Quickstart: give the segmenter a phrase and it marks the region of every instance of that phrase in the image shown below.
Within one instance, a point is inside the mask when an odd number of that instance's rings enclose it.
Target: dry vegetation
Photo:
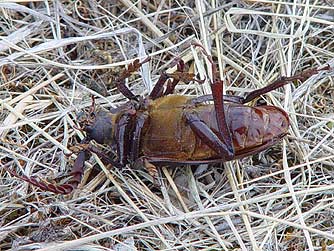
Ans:
[[[0,2],[0,93],[1,97],[0,140],[0,250],[252,250],[333,250],[334,230],[334,143],[334,111],[333,107],[334,87],[330,71],[317,74],[303,83],[298,82],[272,92],[264,97],[266,102],[284,108],[289,114],[291,121],[289,135],[275,146],[254,156],[220,165],[165,167],[160,169],[161,186],[154,185],[145,170],[127,167],[121,170],[108,169],[95,155],[87,161],[83,181],[75,192],[65,196],[43,191],[10,175],[3,167],[53,183],[65,183],[76,155],[66,156],[84,135],[76,129],[78,112],[91,105],[90,95],[95,95],[99,105],[109,109],[127,101],[112,84],[126,64],[137,58],[152,56],[151,62],[129,81],[130,87],[138,94],[145,95],[158,78],[160,72],[169,69],[173,64],[175,57],[183,57],[191,71],[199,72],[202,78],[210,74],[202,54],[189,46],[194,40],[201,43],[214,55],[229,94],[244,95],[249,91],[263,86],[283,75],[292,75],[299,71],[328,64],[334,67],[334,5],[329,1],[269,1],[201,1],[132,1],[128,0],[112,1],[13,1]],[[208,80],[204,85],[192,84],[179,84],[176,93],[198,96],[209,92]]]

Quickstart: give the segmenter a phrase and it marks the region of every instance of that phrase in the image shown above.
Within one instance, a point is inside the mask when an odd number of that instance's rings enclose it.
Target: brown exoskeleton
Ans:
[[[155,86],[148,97],[142,99],[134,95],[131,90],[126,87],[125,81],[131,73],[139,69],[148,59],[141,62],[137,60],[130,64],[117,80],[117,86],[120,92],[131,101],[113,112],[101,111],[95,112],[93,108],[87,115],[86,119],[81,121],[82,130],[86,132],[86,136],[82,142],[86,147],[79,152],[71,173],[73,177],[68,184],[58,185],[43,183],[33,178],[21,177],[23,179],[43,189],[57,193],[64,194],[70,193],[80,182],[84,167],[85,160],[90,152],[96,153],[106,162],[119,167],[142,160],[145,165],[152,168],[153,165],[171,163],[199,164],[206,163],[219,163],[251,155],[266,149],[276,143],[288,133],[289,119],[287,113],[280,108],[268,105],[251,107],[244,104],[266,93],[283,86],[291,81],[298,80],[302,81],[322,70],[328,70],[329,66],[318,69],[312,69],[291,77],[283,77],[263,88],[251,92],[245,97],[223,95],[223,82],[217,76],[217,71],[212,59],[199,44],[195,44],[201,48],[211,64],[213,77],[211,84],[212,95],[207,95],[195,98],[173,94],[175,86],[181,81],[185,82],[198,81],[193,74],[184,72],[184,63],[180,60],[177,66],[177,72],[172,74],[162,73]],[[117,157],[113,158],[105,154],[97,148],[88,144],[92,139],[101,144],[105,144],[117,149]],[[206,102],[213,100],[213,104]]]

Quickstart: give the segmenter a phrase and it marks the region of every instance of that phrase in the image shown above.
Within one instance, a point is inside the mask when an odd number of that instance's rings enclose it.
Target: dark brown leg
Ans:
[[[190,126],[193,131],[197,136],[202,141],[213,150],[225,161],[227,161],[233,159],[234,155],[234,151],[233,146],[228,145],[224,142],[209,128],[207,124],[206,124],[201,120],[200,119],[195,112],[191,111],[187,111],[183,113],[185,117],[187,122]]]
[[[84,169],[84,164],[88,154],[88,152],[84,150],[79,152],[72,169],[71,174],[72,178],[69,180],[67,184],[60,185],[56,185],[42,181],[33,177],[28,177],[24,175],[20,175],[16,172],[7,168],[6,169],[10,174],[35,186],[40,188],[45,191],[49,191],[58,194],[68,194],[72,192],[73,190],[77,188],[78,184],[80,184]]]
[[[152,99],[156,99],[162,96],[168,95],[173,93],[176,86],[180,81],[182,81],[186,83],[193,81],[195,81],[199,83],[203,83],[203,80],[199,80],[195,78],[194,74],[184,72],[184,68],[185,66],[183,60],[179,59],[177,66],[177,72],[171,74],[163,73],[161,75],[155,86],[149,96]],[[164,93],[163,88],[166,83],[166,89]],[[167,79],[173,78],[173,81]]]
[[[177,84],[179,83],[180,79],[174,78],[173,81],[171,81],[167,82],[167,86],[165,91],[163,95],[165,96],[173,93]],[[185,64],[183,60],[181,59],[180,58],[177,64],[177,72],[182,74],[184,72]]]
[[[127,157],[129,156],[129,146],[130,138],[129,134],[133,123],[134,114],[128,113],[124,113],[124,114],[120,116],[119,120],[116,123],[116,130],[115,134],[116,140],[115,140],[117,147],[117,152],[118,160],[121,165],[124,165],[128,163]]]
[[[174,92],[176,86],[180,81],[180,79],[173,79],[173,81],[169,81],[167,82],[167,86],[165,91],[163,95],[164,96],[171,94]]]
[[[153,89],[149,95],[150,98],[152,99],[156,99],[162,96],[163,94],[163,87],[168,78],[169,78],[167,74],[166,73],[162,73],[159,78]]]
[[[114,166],[117,168],[120,168],[125,167],[119,163],[120,162],[114,160],[109,156],[101,150],[98,148],[92,145],[87,145],[87,146],[86,150],[92,153],[94,153],[100,158],[101,158],[104,163],[113,165]]]
[[[87,158],[88,160],[89,152],[85,151],[80,151],[78,154],[73,166],[72,170],[70,174],[72,177],[70,181],[68,183],[72,186],[72,190],[74,190],[80,184],[84,171],[84,163]],[[64,184],[63,186],[65,186]],[[71,192],[70,190],[69,192]]]
[[[224,110],[223,82],[217,76],[217,70],[212,58],[205,50],[200,44],[194,44],[195,46],[199,46],[202,50],[204,54],[210,62],[212,69],[213,81],[211,84],[211,89],[215,108],[217,124],[219,131],[218,129],[219,142],[223,144],[219,146],[219,151],[223,150],[222,157],[228,159],[232,159],[235,153],[234,150],[231,134],[227,125]],[[200,126],[197,121],[198,126],[194,126],[199,130]],[[208,137],[207,141],[210,143],[211,141]],[[215,144],[219,144],[216,141]],[[211,129],[209,129],[212,133]],[[216,152],[219,153],[221,152]]]
[[[170,79],[167,83],[167,87],[165,92],[163,92],[163,87],[166,82],[170,77],[171,76],[166,73],[162,73],[159,78],[157,82],[154,87],[149,96],[152,99],[156,99],[162,96],[164,96],[173,93],[175,87],[179,81],[180,80],[174,79],[171,82]],[[183,73],[185,65],[183,60],[182,59],[178,59],[177,66],[177,72]]]
[[[320,69],[312,69],[304,71],[296,75],[289,77],[281,77],[281,78],[266,86],[260,89],[255,90],[247,94],[246,97],[243,97],[231,95],[224,95],[224,101],[229,102],[243,104],[247,103],[261,96],[262,95],[285,85],[292,81],[298,80],[303,81],[310,77],[311,76],[316,74],[324,70],[328,70],[331,68],[328,66],[326,66]],[[213,95],[209,94],[198,97],[195,98],[190,101],[190,104],[194,105],[198,105],[198,104],[209,101],[213,101]]]
[[[118,90],[126,97],[131,100],[137,100],[136,96],[133,93],[126,85],[125,82],[126,79],[131,76],[131,74],[139,69],[142,65],[150,60],[150,57],[147,58],[141,62],[138,61],[140,60],[136,60],[132,63],[128,65],[128,69],[124,70],[121,74],[119,78],[115,81],[117,85]]]
[[[330,66],[326,66],[319,69],[314,68],[312,69],[307,70],[293,76],[289,77],[283,77],[264,87],[253,91],[247,94],[245,98],[243,99],[242,103],[247,103],[260,96],[271,91],[283,86],[289,83],[289,82],[297,80],[304,81],[310,77],[314,75],[319,73],[320,71],[329,70],[330,70]]]
[[[131,147],[131,152],[130,156],[131,162],[135,163],[134,162],[135,160],[139,158],[139,152],[141,137],[142,127],[143,129],[144,124],[148,117],[148,114],[146,113],[139,113],[137,117],[136,118],[134,133],[133,132]]]

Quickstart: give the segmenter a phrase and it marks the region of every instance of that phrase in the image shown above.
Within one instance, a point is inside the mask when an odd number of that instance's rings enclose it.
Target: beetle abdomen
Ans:
[[[271,106],[264,106],[252,107],[239,104],[229,103],[225,103],[225,113],[227,122],[232,138],[236,157],[242,157],[256,153],[261,151],[276,143],[277,140],[287,134],[289,125],[289,118],[285,111],[277,107]],[[213,106],[203,106],[199,114],[202,119],[212,130],[217,132],[218,129]],[[219,156],[207,146],[200,142],[193,155],[195,157],[205,154],[210,158],[218,158]]]
[[[252,154],[259,148],[265,144],[267,149],[269,146],[274,144],[281,138],[287,134],[289,125],[289,118],[285,111],[277,107],[271,106],[260,106],[256,107],[240,106],[230,106],[227,116],[228,118],[228,123],[232,134],[234,147],[236,151],[236,155],[239,155],[247,153]]]
[[[152,101],[152,102],[149,108],[149,117],[147,122],[144,127],[141,145],[142,155],[150,157],[156,157],[171,158],[181,160],[189,159],[195,147],[195,136],[188,126],[182,116],[184,109],[183,109],[189,97],[178,95],[171,95]]]
[[[168,158],[184,162],[188,161],[220,159],[216,152],[214,151],[197,137],[185,120],[183,113],[187,111],[184,107],[189,98],[182,96],[173,95],[153,101],[149,114],[149,117],[142,136],[142,154],[149,157],[160,158]],[[288,132],[289,121],[288,117],[284,110],[273,106],[264,106],[252,107],[244,105],[232,103],[225,103],[225,113],[228,126],[232,137],[236,158],[250,155],[261,151],[276,143],[276,141],[284,136]],[[218,128],[216,120],[214,106],[210,104],[204,104],[193,108],[203,122],[210,127],[212,131],[218,135]]]

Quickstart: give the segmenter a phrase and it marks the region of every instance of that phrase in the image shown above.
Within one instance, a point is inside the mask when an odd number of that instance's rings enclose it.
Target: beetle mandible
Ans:
[[[244,97],[223,95],[223,81],[218,78],[217,70],[212,58],[200,44],[192,44],[201,49],[211,64],[213,79],[210,84],[213,95],[206,95],[194,98],[173,93],[175,87],[180,81],[187,82],[193,81],[202,82],[195,78],[194,74],[184,72],[185,64],[181,59],[177,65],[177,72],[170,74],[162,73],[150,94],[146,98],[137,97],[125,84],[126,79],[150,59],[148,58],[141,62],[136,60],[128,66],[119,77],[116,82],[118,90],[130,101],[114,111],[95,111],[94,104],[85,119],[81,119],[81,129],[86,133],[86,137],[81,141],[82,148],[79,152],[71,172],[72,178],[67,184],[57,185],[42,182],[37,179],[19,175],[13,171],[9,171],[14,175],[42,189],[61,194],[67,194],[77,187],[81,180],[84,168],[84,163],[91,152],[95,153],[106,162],[118,167],[141,161],[150,170],[154,169],[155,165],[172,163],[189,164],[219,163],[248,156],[264,150],[276,143],[287,134],[289,125],[289,118],[286,112],[281,108],[267,105],[261,106],[249,106],[245,104],[264,94],[296,80],[302,81],[323,70],[330,70],[329,65],[319,69],[311,69],[290,77],[282,77],[263,88],[252,91]],[[92,139],[101,144],[105,144],[116,149],[116,158],[109,156],[97,148],[89,144]],[[210,105],[207,101],[214,101]]]

